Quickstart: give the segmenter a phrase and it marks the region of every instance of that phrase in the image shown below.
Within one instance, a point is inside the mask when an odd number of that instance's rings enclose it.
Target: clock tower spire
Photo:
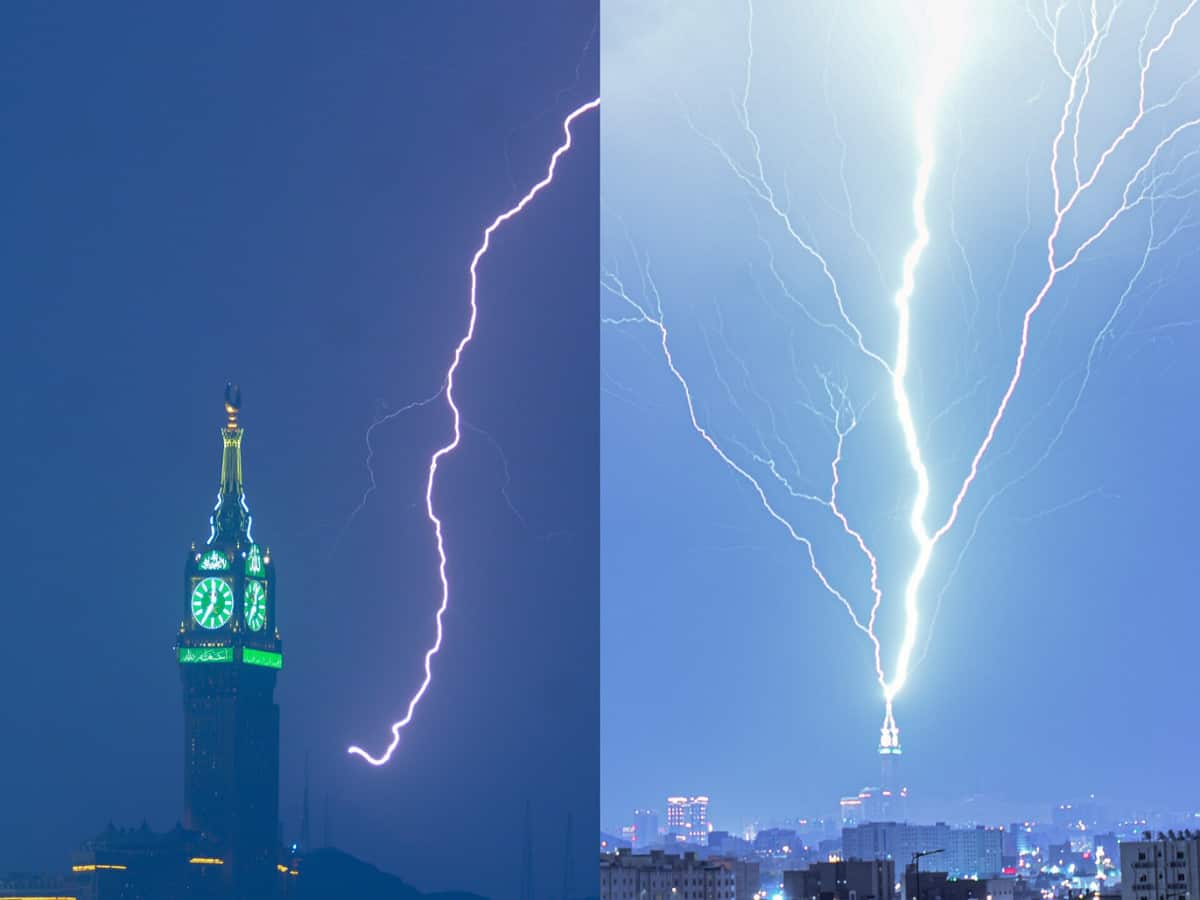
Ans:
[[[242,474],[242,457],[241,448],[244,431],[238,424],[238,414],[242,404],[240,387],[228,382],[225,388],[224,407],[227,419],[226,425],[221,431],[223,445],[220,484],[217,502],[210,520],[211,531],[208,544],[252,543],[250,532],[252,520],[245,498]]]
[[[283,659],[276,614],[275,570],[270,551],[254,542],[242,478],[242,430],[238,417],[242,405],[240,388],[230,383],[225,387],[221,471],[217,502],[210,519],[210,534],[204,548],[193,544],[185,562],[182,613],[176,648],[183,687],[184,723],[184,825],[201,833],[220,850],[219,864],[231,897],[259,900],[278,894],[279,831],[278,816],[279,766],[279,709],[272,694]]]

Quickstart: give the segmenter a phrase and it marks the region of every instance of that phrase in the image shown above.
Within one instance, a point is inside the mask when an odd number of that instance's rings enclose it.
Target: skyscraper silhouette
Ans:
[[[218,498],[210,519],[210,534],[205,546],[189,550],[183,575],[182,619],[176,639],[183,691],[184,721],[184,824],[208,838],[220,850],[221,873],[230,883],[233,896],[260,899],[275,894],[279,853],[279,710],[273,695],[283,650],[276,624],[275,571],[269,550],[255,543],[242,479],[242,429],[237,420],[241,405],[240,389],[230,383],[225,390],[226,425],[221,429],[222,455]]]

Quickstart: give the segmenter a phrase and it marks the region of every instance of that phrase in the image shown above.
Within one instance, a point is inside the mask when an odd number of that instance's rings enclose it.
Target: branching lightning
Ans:
[[[426,515],[433,527],[436,542],[441,598],[435,617],[436,638],[424,657],[424,679],[408,702],[404,716],[391,725],[391,741],[378,757],[357,746],[348,747],[348,753],[358,756],[375,766],[381,766],[390,760],[398,747],[402,730],[412,721],[416,708],[432,683],[432,660],[441,648],[443,641],[443,618],[450,603],[450,586],[447,574],[447,556],[443,536],[443,522],[435,510],[434,493],[439,466],[442,460],[458,447],[462,438],[463,419],[454,397],[455,377],[464,352],[474,337],[477,319],[478,266],[490,247],[493,234],[504,224],[521,213],[541,191],[553,182],[559,159],[572,148],[572,125],[580,116],[599,107],[600,99],[596,98],[573,110],[563,121],[563,141],[551,155],[545,176],[528,190],[515,205],[495,218],[484,231],[482,242],[472,258],[469,268],[469,317],[466,331],[456,346],[443,383],[446,400],[452,416],[453,438],[434,452],[429,463],[425,494]]]
[[[781,202],[764,163],[764,145],[751,120],[755,20],[753,0],[748,0],[745,79],[734,110],[752,155],[748,164],[696,125],[689,111],[683,113],[688,127],[719,156],[733,175],[781,226],[787,239],[815,264],[832,298],[837,318],[829,322],[797,297],[779,270],[770,241],[760,234],[771,274],[781,292],[817,328],[836,331],[885,374],[914,491],[905,516],[915,549],[903,583],[902,630],[893,658],[886,661],[876,623],[885,599],[877,555],[839,503],[845,445],[859,420],[845,387],[819,372],[828,397],[835,440],[828,496],[796,490],[767,451],[751,451],[733,439],[726,447],[697,413],[694,391],[675,359],[662,300],[646,260],[638,256],[644,300],[613,267],[603,273],[601,285],[626,313],[602,318],[605,325],[648,325],[655,329],[666,366],[682,391],[691,427],[726,466],[750,485],[764,510],[802,547],[816,580],[844,607],[854,626],[868,637],[885,706],[880,749],[900,747],[893,705],[911,676],[918,639],[924,632],[926,653],[932,625],[922,622],[924,589],[937,546],[954,528],[1019,389],[1034,342],[1033,327],[1037,314],[1067,272],[1128,213],[1146,203],[1150,208],[1150,228],[1144,253],[1090,347],[1074,398],[1046,447],[1031,466],[985,499],[949,573],[948,586],[979,528],[980,519],[1004,491],[1027,476],[1050,456],[1078,407],[1099,350],[1128,303],[1151,255],[1194,224],[1187,217],[1163,234],[1156,231],[1156,205],[1167,200],[1185,200],[1200,194],[1199,177],[1183,168],[1200,155],[1200,147],[1179,151],[1182,140],[1200,134],[1200,116],[1184,115],[1165,122],[1188,85],[1200,78],[1200,69],[1184,79],[1162,101],[1149,101],[1148,81],[1164,51],[1177,37],[1200,0],[1190,0],[1163,25],[1155,26],[1158,3],[1146,18],[1137,47],[1137,99],[1135,111],[1117,124],[1092,160],[1086,151],[1098,66],[1122,3],[1084,0],[1082,45],[1074,55],[1067,48],[1063,17],[1069,1],[1028,14],[1051,48],[1055,68],[1067,82],[1048,156],[1052,215],[1045,239],[1045,276],[1025,303],[1011,368],[962,475],[938,478],[952,488],[945,513],[930,509],[934,478],[920,436],[960,403],[981,390],[982,379],[925,424],[917,423],[909,383],[915,349],[912,337],[924,311],[917,270],[933,242],[927,209],[938,158],[939,113],[957,81],[973,31],[967,18],[978,8],[948,0],[919,3],[919,32],[925,36],[911,122],[916,161],[911,206],[912,239],[901,259],[899,286],[892,297],[896,333],[895,354],[890,360],[870,348],[828,260],[797,226],[789,205]],[[813,540],[785,514],[767,490],[773,480],[793,498],[827,508],[869,569],[869,614],[821,567]],[[846,145],[835,116],[834,129],[840,149],[838,168],[850,231],[873,262],[877,257],[857,226],[846,178]],[[1025,229],[1017,239],[999,293],[1006,295],[1020,246],[1034,225],[1027,191]],[[982,292],[951,217],[950,238],[966,266],[972,292],[978,298]],[[1095,487],[1038,515],[1111,494]],[[753,463],[735,460],[735,443]],[[760,481],[753,468],[760,467],[772,480]],[[1115,199],[1105,190],[1116,179]],[[826,79],[824,100],[832,116]]]
[[[420,400],[410,402],[377,416],[366,430],[364,438],[367,450],[365,461],[368,477],[368,483],[358,503],[348,517],[334,544],[339,544],[342,538],[359,513],[363,510],[370,496],[378,487],[373,463],[375,452],[371,437],[377,428],[414,409],[427,406],[441,396],[444,389],[444,384],[433,394]]]

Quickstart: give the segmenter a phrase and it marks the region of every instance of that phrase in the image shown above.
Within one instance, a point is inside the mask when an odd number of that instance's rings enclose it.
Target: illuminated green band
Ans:
[[[242,657],[244,663],[278,669],[282,669],[282,654],[250,648],[243,648]]]
[[[198,663],[233,662],[233,647],[180,647],[178,653],[179,663]]]

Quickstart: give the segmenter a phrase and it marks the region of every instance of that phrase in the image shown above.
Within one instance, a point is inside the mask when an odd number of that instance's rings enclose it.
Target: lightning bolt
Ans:
[[[829,495],[822,497],[794,489],[769,453],[741,448],[793,497],[826,506],[869,567],[870,611],[865,617],[820,566],[812,543],[775,504],[748,465],[740,464],[699,418],[692,389],[673,356],[662,301],[646,261],[641,279],[648,301],[635,297],[615,269],[604,272],[601,285],[628,313],[601,319],[610,326],[645,324],[655,328],[668,369],[683,392],[691,427],[724,463],[751,486],[764,509],[805,549],[811,571],[870,641],[885,707],[880,750],[900,746],[893,704],[909,680],[917,640],[922,631],[921,599],[936,547],[954,527],[1021,383],[1030,351],[1034,319],[1050,294],[1088,249],[1110,233],[1115,223],[1145,202],[1151,205],[1151,232],[1144,256],[1088,352],[1083,381],[1058,431],[1033,468],[1045,460],[1063,433],[1089,380],[1096,352],[1144,271],[1148,256],[1190,224],[1177,225],[1165,240],[1154,235],[1154,204],[1163,199],[1181,200],[1200,194],[1188,181],[1171,186],[1185,164],[1200,153],[1200,148],[1183,153],[1172,164],[1164,162],[1168,150],[1200,125],[1200,116],[1169,122],[1135,154],[1130,148],[1133,135],[1146,133],[1148,121],[1170,110],[1200,71],[1183,80],[1165,100],[1150,104],[1146,84],[1156,62],[1200,0],[1189,0],[1156,39],[1151,35],[1156,3],[1138,40],[1137,110],[1117,125],[1093,162],[1082,149],[1094,73],[1122,3],[1114,2],[1103,12],[1098,0],[1085,4],[1083,41],[1077,56],[1068,52],[1060,32],[1066,1],[1030,18],[1050,45],[1056,68],[1066,79],[1065,97],[1050,148],[1049,178],[1054,213],[1045,240],[1046,275],[1024,306],[1016,351],[1001,394],[960,478],[950,480],[952,499],[943,515],[930,509],[933,482],[910,397],[914,322],[919,312],[917,272],[931,241],[927,207],[938,155],[938,114],[959,70],[966,43],[969,5],[943,0],[921,4],[920,31],[930,42],[922,51],[920,80],[913,104],[913,138],[917,157],[911,208],[914,237],[902,257],[899,286],[891,298],[896,317],[896,348],[891,361],[872,350],[854,319],[830,265],[811,238],[804,237],[767,176],[762,143],[751,122],[754,5],[748,1],[745,80],[734,109],[753,156],[747,165],[697,126],[685,108],[685,124],[718,154],[735,177],[773,214],[791,240],[818,268],[831,293],[837,317],[827,319],[810,310],[784,282],[768,240],[758,235],[767,250],[770,271],[782,293],[816,327],[836,331],[887,376],[906,461],[916,486],[905,515],[916,550],[903,585],[903,627],[895,658],[885,667],[875,625],[883,601],[877,557],[838,503],[844,444],[858,420],[844,386],[836,386],[823,374],[836,439]],[[1086,219],[1082,202],[1111,171],[1117,179],[1119,201],[1102,206],[1098,218]],[[845,145],[835,119],[834,127],[841,150],[839,172],[851,232],[874,258],[855,224],[845,174]],[[1006,295],[1019,247],[1033,226],[1027,190],[1024,229],[1014,245],[1000,293]],[[951,580],[984,515],[1011,481],[984,502],[950,575]],[[949,234],[966,266],[972,292],[978,296],[978,285],[952,216]],[[1054,508],[1063,508],[1104,493],[1096,488]],[[924,427],[926,431],[965,398],[955,400]],[[718,378],[738,412],[742,412],[718,369]],[[1066,224],[1076,236],[1067,244]]]
[[[925,518],[930,492],[930,478],[923,458],[906,382],[910,361],[912,318],[911,304],[916,287],[916,269],[930,241],[926,204],[936,158],[937,110],[951,76],[956,68],[965,30],[964,10],[958,3],[950,2],[930,9],[929,21],[934,39],[932,49],[915,111],[915,132],[919,160],[912,206],[916,237],[903,258],[901,285],[894,298],[898,316],[896,361],[891,370],[891,386],[908,461],[917,481],[917,488],[909,517],[910,528],[918,546],[917,556],[904,590],[904,627],[902,640],[893,676],[884,681],[885,715],[881,746],[898,747],[898,730],[894,719],[893,702],[908,678],[908,665],[916,638],[919,619],[919,591],[929,566],[935,543],[926,526]]]
[[[427,406],[441,396],[444,385],[433,394],[423,399],[410,402],[376,417],[365,432],[365,442],[367,450],[365,465],[368,475],[368,485],[361,497],[359,502],[351,512],[334,542],[334,547],[338,546],[358,515],[365,506],[370,496],[377,488],[376,474],[373,463],[375,453],[372,436],[376,428],[389,422],[403,414],[414,409]]]
[[[959,4],[939,4],[932,19],[939,32],[941,52],[936,54],[916,109],[916,132],[920,158],[912,211],[918,236],[904,258],[902,286],[894,301],[899,311],[897,357],[892,372],[893,392],[908,459],[918,483],[909,523],[919,548],[904,591],[904,630],[893,676],[883,684],[885,704],[884,743],[894,745],[898,739],[892,703],[907,681],[919,623],[919,594],[937,543],[951,530],[1021,380],[1029,347],[1032,321],[1061,274],[1074,266],[1084,251],[1102,237],[1122,215],[1154,195],[1151,189],[1133,190],[1167,145],[1184,132],[1200,123],[1200,119],[1191,119],[1175,127],[1157,143],[1124,186],[1121,204],[1060,263],[1057,244],[1065,218],[1100,176],[1109,159],[1149,113],[1169,106],[1179,95],[1182,85],[1169,101],[1146,107],[1146,79],[1156,55],[1165,47],[1198,0],[1192,0],[1171,22],[1164,36],[1140,59],[1138,111],[1101,154],[1086,179],[1080,167],[1079,137],[1084,108],[1090,91],[1092,66],[1110,29],[1119,4],[1114,4],[1102,24],[1094,1],[1091,6],[1091,35],[1072,70],[1067,70],[1058,51],[1057,22],[1052,25],[1051,41],[1059,67],[1067,73],[1069,83],[1058,130],[1052,144],[1050,175],[1054,200],[1054,220],[1046,242],[1048,274],[1023,316],[1019,346],[1010,379],[942,524],[931,534],[925,522],[931,483],[917,436],[905,382],[908,366],[911,323],[910,304],[915,287],[915,268],[929,242],[925,206],[935,155],[933,110],[946,79],[952,73],[963,30]],[[1071,167],[1076,185],[1065,202],[1059,171],[1068,121],[1073,119]],[[1125,296],[1116,305],[1119,312]]]
[[[763,487],[754,475],[734,460],[719,441],[699,420],[690,384],[675,362],[671,349],[669,332],[662,309],[661,299],[648,268],[644,272],[645,281],[649,285],[655,304],[652,309],[648,303],[644,305],[630,294],[618,273],[607,271],[603,273],[601,287],[632,309],[633,314],[620,317],[602,317],[602,322],[609,325],[642,324],[652,326],[658,333],[662,352],[669,370],[681,388],[692,427],[722,462],[750,484],[767,513],[784,528],[793,540],[805,548],[811,570],[826,590],[842,604],[855,626],[875,642],[875,635],[862,622],[849,599],[835,587],[819,566],[811,540],[799,532],[787,518],[772,503]]]
[[[382,766],[390,760],[398,747],[402,730],[409,725],[420,702],[432,683],[432,660],[443,644],[443,617],[450,603],[450,586],[447,574],[447,556],[443,535],[443,523],[436,511],[433,498],[440,462],[460,445],[462,434],[462,417],[454,397],[455,377],[464,352],[474,337],[478,313],[477,297],[479,264],[490,248],[493,234],[504,224],[521,213],[541,191],[552,183],[560,158],[570,150],[573,144],[572,125],[579,117],[599,107],[601,99],[597,98],[577,107],[563,121],[563,140],[550,157],[545,176],[528,190],[515,205],[496,217],[484,231],[482,242],[472,258],[469,268],[469,317],[466,331],[456,346],[444,382],[444,393],[452,417],[453,436],[450,441],[436,450],[430,460],[426,484],[425,501],[427,517],[433,527],[436,542],[441,598],[435,617],[436,638],[424,657],[424,679],[409,701],[404,716],[391,725],[391,741],[378,757],[357,746],[348,747],[348,752],[359,757],[374,766]]]

